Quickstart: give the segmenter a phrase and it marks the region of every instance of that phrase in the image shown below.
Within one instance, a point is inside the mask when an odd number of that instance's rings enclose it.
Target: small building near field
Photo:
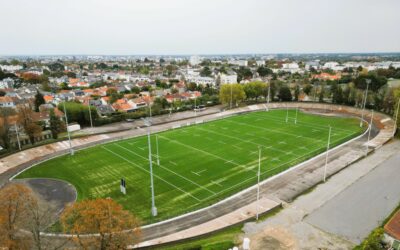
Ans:
[[[391,247],[396,250],[400,250],[400,210],[395,213],[385,225],[384,227],[385,235],[385,241],[388,242]]]

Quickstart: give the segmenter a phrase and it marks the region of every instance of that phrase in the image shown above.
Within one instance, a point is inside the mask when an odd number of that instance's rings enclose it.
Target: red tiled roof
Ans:
[[[391,236],[398,240],[400,240],[400,209],[388,222],[384,227],[385,232]]]

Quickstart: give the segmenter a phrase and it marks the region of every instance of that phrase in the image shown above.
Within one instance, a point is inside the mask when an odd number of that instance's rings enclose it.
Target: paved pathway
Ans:
[[[382,222],[400,203],[400,154],[395,154],[374,169],[355,183],[326,203],[306,218],[307,222],[327,232],[333,233],[357,244],[358,244],[375,228],[379,226]]]
[[[381,213],[375,214],[373,210],[368,213],[374,217],[364,217],[365,223],[353,224],[357,221],[351,220],[346,223],[342,216],[346,212],[342,210],[339,218],[336,213],[329,214],[332,210],[326,210],[325,206],[335,209],[349,208],[347,203],[338,203],[343,195],[342,193],[353,192],[354,186],[359,191],[359,184],[368,191],[371,183],[363,179],[374,180],[381,182],[382,173],[386,168],[386,160],[389,164],[393,162],[392,156],[398,154],[400,147],[400,142],[396,141],[384,146],[373,154],[368,157],[356,163],[330,178],[327,182],[316,187],[312,192],[299,197],[292,203],[285,205],[285,209],[276,215],[260,223],[247,223],[244,228],[246,236],[250,237],[252,242],[252,250],[263,249],[261,250],[304,249],[352,249],[354,242],[349,241],[348,238],[338,236],[333,233],[322,230],[319,227],[309,223],[309,220],[318,223],[333,222],[338,219],[338,224],[345,225],[346,228],[353,228],[358,231],[361,227],[364,233],[373,229],[376,224],[382,217]],[[348,212],[365,210],[372,206],[365,205],[370,198],[363,193],[353,193],[355,201],[362,201],[363,206],[355,206]],[[321,217],[322,213],[318,210],[329,211]],[[397,190],[400,190],[400,182],[397,182]],[[330,205],[331,202],[335,202],[335,208]],[[374,196],[382,198],[385,194],[380,195]],[[393,202],[397,199],[391,198]],[[375,202],[373,199],[370,203]]]

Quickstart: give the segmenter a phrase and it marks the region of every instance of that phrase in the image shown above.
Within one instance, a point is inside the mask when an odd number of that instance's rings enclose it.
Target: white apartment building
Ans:
[[[286,63],[282,64],[282,68],[279,70],[292,73],[300,72],[301,71],[299,65],[295,62],[291,62],[293,63]]]
[[[191,56],[189,60],[190,65],[195,66],[199,65],[202,61],[202,58],[198,56]]]
[[[248,61],[246,60],[229,60],[228,63],[234,65],[246,67],[248,66]]]
[[[237,75],[236,73],[233,73],[229,74],[221,74],[220,77],[220,81],[221,85],[224,84],[233,84],[237,83]]]
[[[23,66],[17,65],[0,65],[0,67],[2,71],[13,72],[20,70],[24,69],[23,68]]]
[[[263,60],[257,60],[256,63],[256,65],[260,67],[261,66],[265,66],[265,61]]]
[[[0,89],[13,88],[14,86],[14,80],[11,78],[6,78],[0,81]]]

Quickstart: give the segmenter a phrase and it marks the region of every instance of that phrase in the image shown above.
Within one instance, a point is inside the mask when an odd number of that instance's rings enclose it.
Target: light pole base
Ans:
[[[157,208],[156,207],[152,207],[151,212],[153,217],[154,215],[154,217],[157,216]]]

